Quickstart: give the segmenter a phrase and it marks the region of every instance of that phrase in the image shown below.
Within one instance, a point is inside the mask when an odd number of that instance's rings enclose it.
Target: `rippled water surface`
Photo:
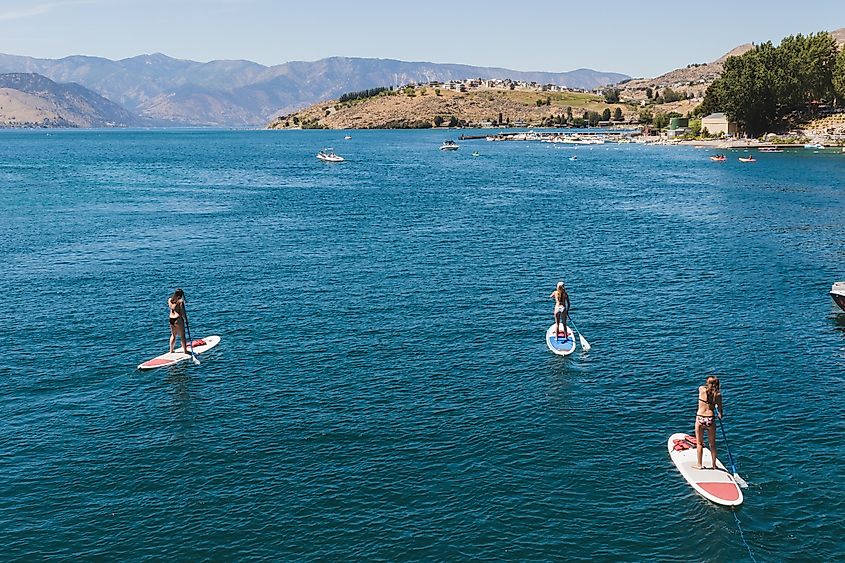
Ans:
[[[4,298],[0,313],[0,534],[4,559],[355,560],[751,560],[734,521],[737,516],[755,558],[762,561],[845,558],[845,491],[841,441],[844,429],[845,314],[837,314],[827,293],[833,281],[845,279],[845,154],[762,154],[756,164],[710,162],[704,150],[628,145],[559,148],[539,143],[466,141],[458,152],[440,152],[441,132],[353,132],[351,141],[338,132],[118,131],[32,131],[0,133],[0,285]],[[711,372],[722,376],[730,448],[750,489],[736,514],[698,497],[679,475],[665,451],[669,434],[692,429],[697,387]],[[195,364],[141,373],[134,366],[167,348],[166,296],[177,286],[185,287],[194,337],[219,333],[223,342]],[[548,295],[559,278],[568,282],[575,321],[594,348],[562,359],[551,354],[542,340],[553,310]],[[349,160],[339,165],[320,163],[313,155],[328,144]]]

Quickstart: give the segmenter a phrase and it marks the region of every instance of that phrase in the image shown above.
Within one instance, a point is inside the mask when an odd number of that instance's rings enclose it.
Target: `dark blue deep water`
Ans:
[[[627,145],[563,148],[537,143],[468,141],[454,154],[437,151],[443,132],[356,132],[345,142],[342,132],[116,131],[8,131],[0,134],[0,332],[0,559],[383,561],[751,560],[734,519],[758,561],[842,560],[845,555],[845,421],[845,314],[836,313],[827,292],[834,281],[845,280],[845,155],[798,152],[759,156],[757,164],[711,163],[702,149]],[[709,373],[722,376],[728,437],[741,474],[750,484],[744,505],[734,512],[699,498],[670,463],[665,444],[670,433],[692,430],[697,387]],[[167,348],[166,298],[177,285],[186,289],[193,337],[219,333],[223,342],[195,365],[139,373],[134,367]],[[546,350],[543,333],[552,321],[549,294],[561,278],[571,291],[574,320],[594,348],[562,359]],[[349,159],[341,165],[321,164],[313,155],[327,144]]]

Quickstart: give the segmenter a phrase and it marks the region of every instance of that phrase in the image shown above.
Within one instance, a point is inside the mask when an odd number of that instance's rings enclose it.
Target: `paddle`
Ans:
[[[727,438],[721,419],[718,415],[718,409],[716,409],[716,413],[720,428],[722,432],[725,443],[726,449],[728,453],[734,480],[735,480],[738,485],[743,488],[748,488],[747,482],[739,476],[729,446]]]
[[[578,333],[580,343],[584,351],[589,351],[591,348],[591,346],[581,332],[574,323],[572,317],[566,312],[572,326]]]
[[[199,365],[201,363],[196,355],[193,350],[192,339],[190,333],[189,325],[187,315],[183,304],[183,312],[185,312],[185,325],[188,341],[187,345],[185,347],[190,349],[190,353],[192,360],[195,365]]]

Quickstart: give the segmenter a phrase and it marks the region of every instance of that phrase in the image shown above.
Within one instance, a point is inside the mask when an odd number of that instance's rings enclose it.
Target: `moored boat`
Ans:
[[[783,149],[781,149],[774,147],[764,147],[759,149],[760,152],[771,153],[784,153]]]
[[[835,282],[832,286],[830,293],[830,295],[836,304],[845,312],[845,281],[841,282]]]

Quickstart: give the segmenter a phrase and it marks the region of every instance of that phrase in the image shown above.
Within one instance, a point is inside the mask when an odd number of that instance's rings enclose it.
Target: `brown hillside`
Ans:
[[[752,44],[744,44],[734,48],[714,61],[706,64],[688,66],[688,67],[674,70],[654,78],[632,80],[622,85],[622,96],[623,100],[638,102],[646,98],[645,89],[660,90],[668,87],[675,91],[688,92],[697,97],[701,97],[708,86],[720,76],[723,70],[725,60],[732,56],[739,56],[754,48]],[[829,33],[836,41],[840,48],[845,44],[845,28],[841,28]]]
[[[8,88],[0,88],[0,127],[63,126],[69,126],[73,125],[61,116],[62,109],[51,101],[31,94]]]
[[[627,82],[622,87],[622,99],[637,101],[646,99],[645,89],[659,90],[670,88],[676,91],[687,91],[698,97],[702,96],[707,87],[721,75],[724,67],[724,62],[728,57],[741,55],[753,48],[752,44],[744,44],[733,49],[713,62],[699,65],[691,65],[685,68],[677,69],[651,79],[638,79]]]
[[[433,123],[438,115],[447,122],[451,116],[475,125],[498,120],[500,113],[503,121],[520,122],[530,125],[538,125],[543,119],[566,113],[567,107],[572,107],[573,117],[581,117],[585,111],[603,112],[606,107],[615,112],[615,107],[620,107],[625,117],[634,116],[634,108],[625,104],[606,104],[601,96],[577,92],[552,92],[482,89],[477,91],[461,92],[443,89],[438,96],[432,87],[414,89],[414,96],[409,96],[403,91],[388,95],[381,95],[363,100],[341,103],[337,101],[324,102],[295,113],[279,117],[267,126],[272,129],[297,128],[302,126],[335,129],[357,129],[395,127],[416,122]],[[550,99],[550,104],[538,106],[536,101]]]

